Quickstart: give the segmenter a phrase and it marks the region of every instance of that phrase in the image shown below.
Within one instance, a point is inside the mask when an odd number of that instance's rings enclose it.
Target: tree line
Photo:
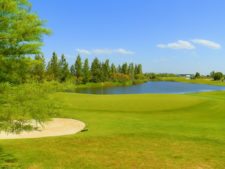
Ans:
[[[101,62],[97,57],[90,63],[89,59],[87,58],[83,61],[79,54],[71,66],[67,62],[65,57],[63,54],[59,59],[55,51],[52,56],[45,69],[45,61],[43,56],[38,55],[35,57],[35,61],[40,64],[35,68],[34,74],[37,76],[38,81],[48,80],[49,81],[53,80],[61,82],[64,82],[68,80],[75,80],[75,82],[79,84],[82,83],[95,82],[95,83],[108,81],[121,82],[138,79],[143,79],[142,65],[140,64],[134,65],[136,64],[130,63],[131,64],[126,63],[117,66],[109,61],[109,59],[105,60],[106,61]]]
[[[105,82],[109,81],[116,82],[120,82],[133,81],[138,79],[144,79],[144,77],[141,64],[128,63],[124,63],[121,65],[116,65],[110,62],[108,59],[102,62],[96,57],[91,63],[87,57],[84,61],[79,54],[73,63],[70,67],[66,59],[65,55],[63,55],[59,58],[55,52],[53,52],[52,56],[48,63],[46,64],[44,56],[39,54],[35,55],[34,59],[27,57],[23,57],[15,60],[11,60],[5,59],[0,60],[0,82],[20,83],[24,83],[32,81],[39,82],[50,81],[54,81],[63,82],[70,81],[74,82],[78,84],[92,82],[96,83],[101,82]]]

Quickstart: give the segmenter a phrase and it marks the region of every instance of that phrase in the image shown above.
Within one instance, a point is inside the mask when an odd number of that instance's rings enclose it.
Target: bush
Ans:
[[[41,124],[50,118],[55,116],[58,112],[57,111],[58,107],[56,105],[48,96],[48,92],[43,86],[36,84],[26,84],[18,86],[11,87],[7,87],[7,84],[1,84],[0,91],[2,91],[0,94],[0,130],[8,132],[18,133],[24,130],[32,130],[36,128],[29,123],[34,119],[37,124]]]

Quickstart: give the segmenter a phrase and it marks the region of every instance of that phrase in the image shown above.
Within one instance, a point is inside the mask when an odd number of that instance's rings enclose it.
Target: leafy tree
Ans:
[[[37,54],[41,53],[40,48],[43,44],[42,43],[42,36],[51,32],[43,27],[44,23],[36,14],[31,12],[31,4],[26,0],[1,0],[0,3],[0,41],[0,55],[7,57],[11,57],[15,58],[24,56],[29,54]]]
[[[69,77],[70,73],[68,64],[64,55],[63,56],[62,54],[61,59],[59,62],[59,79],[61,82],[65,82]]]
[[[215,72],[213,78],[215,80],[222,80],[223,78],[223,73],[221,72]]]
[[[89,82],[90,78],[90,72],[89,63],[88,59],[85,59],[83,69],[83,82],[85,83]]]
[[[34,119],[38,125],[45,121],[54,116],[58,113],[56,105],[54,101],[48,97],[48,93],[46,87],[34,83],[30,84],[23,84],[16,86],[12,87],[9,83],[0,83],[0,131],[3,130],[9,132],[19,133],[24,130],[32,130],[36,127],[30,123]]]
[[[54,51],[51,59],[48,64],[47,69],[48,80],[57,80],[59,79],[59,75],[60,71],[58,59],[57,55]]]
[[[42,43],[42,36],[50,33],[50,31],[43,27],[44,21],[40,20],[38,16],[31,12],[31,4],[26,0],[1,0],[0,3],[0,67],[0,81],[2,82],[7,81],[13,83],[21,83],[26,82],[30,79],[32,66],[33,64],[32,59],[28,58],[24,58],[28,55],[37,54],[41,53],[40,48],[43,44]]]
[[[198,72],[197,71],[194,77],[195,79],[196,77],[196,79],[201,77],[200,73]]]
[[[101,82],[102,81],[101,68],[101,64],[98,59],[99,58],[95,58],[92,63],[91,67],[91,71],[92,81],[95,82]]]

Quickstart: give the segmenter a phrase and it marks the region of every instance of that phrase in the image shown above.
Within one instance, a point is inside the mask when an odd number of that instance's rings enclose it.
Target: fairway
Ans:
[[[50,96],[59,102],[62,108],[61,113],[61,117],[72,118],[83,121],[87,125],[88,131],[68,136],[54,137],[33,139],[11,140],[1,140],[0,144],[2,151],[11,155],[16,158],[16,162],[21,168],[40,169],[73,169],[77,168],[81,169],[88,168],[99,169],[110,168],[114,169],[147,168],[160,169],[167,168],[178,169],[182,168],[187,169],[225,169],[225,163],[225,92],[210,92],[206,93],[178,95],[172,94],[168,95],[158,94],[118,95],[92,95],[69,93],[55,93]]]

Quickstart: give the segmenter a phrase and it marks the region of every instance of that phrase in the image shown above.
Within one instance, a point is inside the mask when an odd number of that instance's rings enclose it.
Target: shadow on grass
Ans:
[[[0,169],[18,169],[22,168],[18,165],[17,160],[14,156],[8,153],[5,153],[1,147],[0,148]]]

